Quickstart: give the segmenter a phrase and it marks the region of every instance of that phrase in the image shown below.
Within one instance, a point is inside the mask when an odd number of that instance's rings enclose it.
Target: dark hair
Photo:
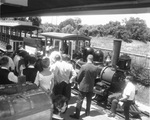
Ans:
[[[127,75],[126,78],[127,79],[131,81],[132,83],[134,79],[133,80],[133,76]]]
[[[30,56],[28,62],[29,60],[29,64],[35,64],[36,62],[36,57],[32,56]]]
[[[54,114],[58,114],[59,112],[57,108],[61,108],[60,109],[63,107],[64,103],[67,103],[68,101],[68,100],[65,96],[61,95],[56,95],[53,99],[54,111],[53,112]]]
[[[6,44],[6,49],[8,50],[12,49],[12,46],[8,44],[7,46]]]
[[[67,61],[69,61],[70,60],[70,56],[66,54],[62,54],[62,60]]]
[[[50,64],[50,62],[49,58],[43,58],[41,62],[42,67],[44,68],[48,68]]]
[[[18,55],[23,57],[24,58],[30,55],[29,54],[29,53],[23,50],[21,50],[18,54]]]
[[[0,65],[5,66],[7,65],[9,61],[8,57],[2,57],[0,60]]]

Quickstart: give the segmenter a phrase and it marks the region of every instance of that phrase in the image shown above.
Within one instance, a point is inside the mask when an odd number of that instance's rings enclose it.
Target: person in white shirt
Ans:
[[[52,67],[52,71],[54,72],[55,77],[54,77],[56,85],[55,83],[55,95],[61,94],[62,95],[63,95],[68,98],[68,100],[70,99],[71,95],[71,83],[74,82],[75,79],[77,75],[76,72],[73,67],[72,64],[71,64],[66,60],[68,60],[68,56],[65,54],[62,55],[62,62],[60,57],[60,60],[55,63]]]
[[[37,72],[37,73],[34,83],[38,86],[40,87],[51,95],[53,93],[54,79],[54,75],[50,70],[49,65],[50,63],[49,58],[43,58],[41,62],[43,69],[41,72]]]
[[[112,100],[111,109],[111,113],[107,116],[112,117],[114,117],[116,112],[116,109],[118,104],[118,102],[121,106],[123,103],[124,109],[125,120],[129,120],[129,111],[130,105],[134,102],[135,98],[136,89],[134,84],[133,77],[131,76],[126,76],[125,80],[126,84],[126,85],[123,91],[121,98],[119,96],[118,99],[114,99]]]
[[[1,58],[0,61],[0,84],[4,84],[2,85],[7,84],[17,83],[18,82],[18,78],[14,73],[9,70],[9,58],[5,56]]]

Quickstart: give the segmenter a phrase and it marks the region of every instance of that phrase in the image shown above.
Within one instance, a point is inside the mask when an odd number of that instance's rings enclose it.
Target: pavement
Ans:
[[[104,110],[104,108],[100,107],[98,107],[92,103],[91,108],[90,116],[87,116],[87,117],[84,115],[86,106],[86,101],[84,100],[82,107],[82,109],[80,115],[80,119],[78,120],[116,120],[115,118],[111,119],[113,118],[109,119],[111,118],[107,117],[107,115]],[[68,109],[65,114],[63,114],[60,116],[66,119],[64,120],[76,120],[78,119],[73,119],[68,116],[72,114],[75,112],[75,111],[77,96],[73,94],[72,93],[72,97],[69,103]]]
[[[78,120],[123,120],[125,119],[117,115],[113,118],[112,117],[108,117],[108,115],[110,112],[109,110],[102,108],[104,107],[99,106],[94,102],[92,102],[91,107],[91,111],[89,116],[85,116],[86,100],[83,101],[82,109],[80,115],[80,119]],[[76,120],[78,119],[73,119],[68,116],[72,114],[76,111],[75,110],[77,97],[76,95],[72,94],[71,100],[69,102],[68,111],[67,109],[66,113],[61,115],[61,117],[65,118],[65,120]],[[150,120],[150,118],[143,116],[141,116],[141,119],[144,120]],[[133,118],[130,120],[140,120],[138,119],[133,119]]]

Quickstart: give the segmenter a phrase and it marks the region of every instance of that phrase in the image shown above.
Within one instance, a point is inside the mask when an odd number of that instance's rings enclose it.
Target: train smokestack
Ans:
[[[111,62],[112,60],[112,67],[115,68],[116,68],[116,64],[117,64],[120,53],[121,46],[122,40],[114,40],[113,45],[113,54]]]

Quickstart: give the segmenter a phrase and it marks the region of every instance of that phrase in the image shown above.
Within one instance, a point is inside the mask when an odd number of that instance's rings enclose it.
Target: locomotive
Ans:
[[[104,103],[105,107],[107,104],[107,99],[108,95],[112,94],[113,93],[120,92],[124,89],[125,85],[124,78],[126,74],[126,73],[130,72],[131,58],[127,55],[120,55],[121,43],[123,42],[120,40],[114,40],[113,47],[113,53],[112,55],[111,64],[107,65],[105,64],[104,59],[104,54],[100,49],[96,50],[95,50],[91,47],[85,47],[83,51],[82,57],[83,57],[81,61],[76,62],[76,69],[80,69],[81,65],[83,65],[86,61],[86,57],[90,54],[92,54],[94,57],[94,64],[99,66],[100,67],[100,71],[98,76],[97,77],[95,81],[95,86],[93,90],[93,99],[100,103]],[[77,89],[77,86],[74,86],[74,89]]]

